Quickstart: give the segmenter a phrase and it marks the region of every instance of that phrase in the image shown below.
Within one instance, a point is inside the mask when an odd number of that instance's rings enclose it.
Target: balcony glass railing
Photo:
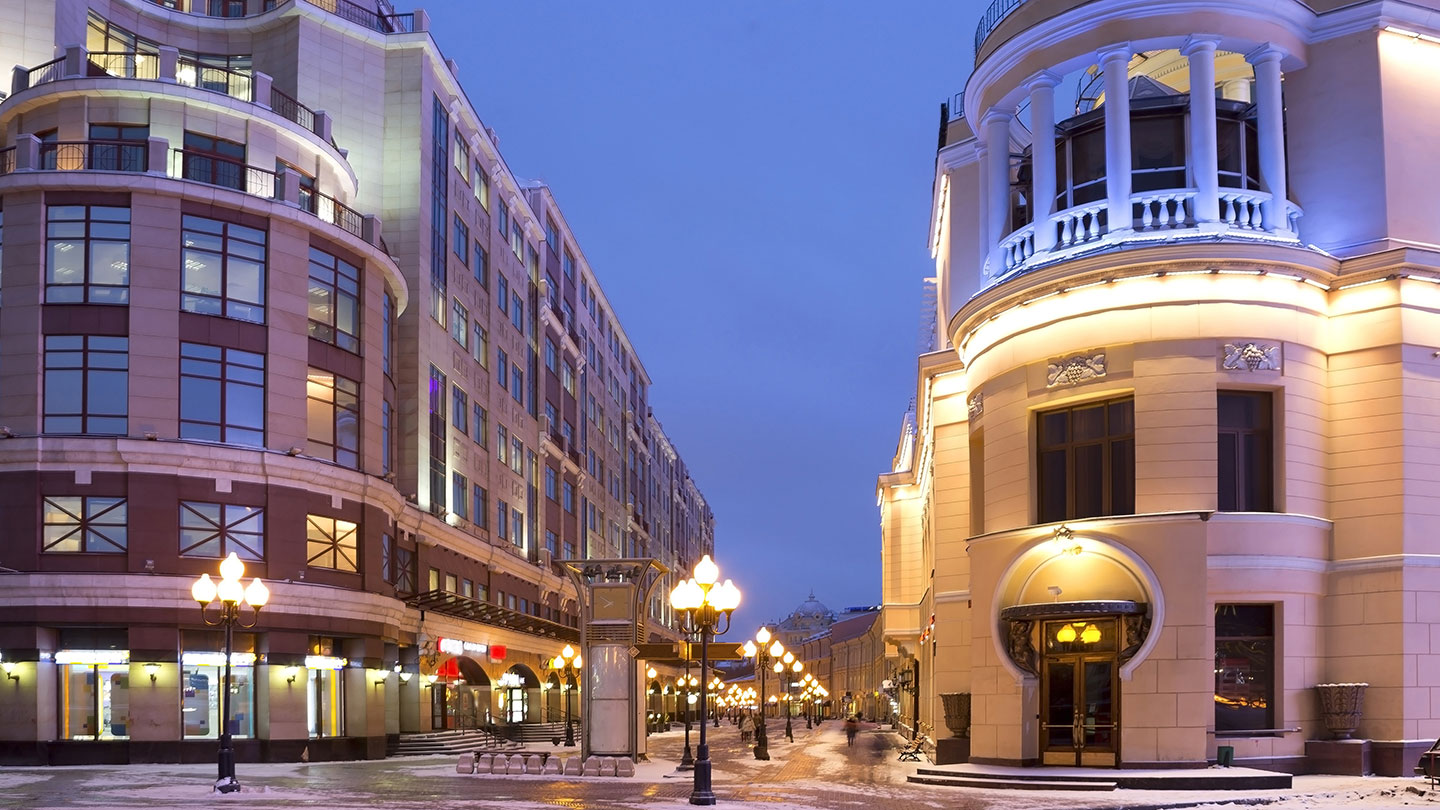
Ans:
[[[41,169],[65,171],[90,170],[99,171],[148,172],[148,153],[147,142],[141,141],[102,140],[60,142],[42,142],[39,147],[39,165]]]

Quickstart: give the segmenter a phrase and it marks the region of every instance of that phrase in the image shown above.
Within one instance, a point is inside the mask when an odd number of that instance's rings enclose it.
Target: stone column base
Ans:
[[[935,740],[934,764],[939,765],[965,763],[969,761],[970,745],[969,738],[953,737]]]
[[[1372,753],[1370,740],[1353,739],[1330,741],[1311,740],[1306,742],[1305,751],[1308,762],[1307,771],[1312,774],[1325,774],[1362,776],[1372,773],[1371,760]]]

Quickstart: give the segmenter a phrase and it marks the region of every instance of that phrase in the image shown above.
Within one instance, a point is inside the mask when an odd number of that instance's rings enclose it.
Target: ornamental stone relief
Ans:
[[[1069,385],[1073,385],[1092,380],[1102,378],[1106,375],[1106,355],[1104,351],[1091,354],[1079,354],[1049,362],[1047,370],[1047,388]]]
[[[1281,369],[1280,345],[1258,344],[1254,342],[1224,344],[1222,367],[1227,370],[1240,370],[1257,371],[1272,370],[1277,371]]]
[[[970,396],[967,402],[968,412],[970,420],[977,420],[984,412],[984,397],[982,392],[976,392]]]

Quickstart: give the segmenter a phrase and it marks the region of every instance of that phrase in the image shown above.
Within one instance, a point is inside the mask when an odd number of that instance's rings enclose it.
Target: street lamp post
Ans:
[[[233,655],[233,629],[237,624],[243,629],[250,629],[256,626],[259,612],[268,601],[269,591],[259,578],[254,578],[248,587],[242,586],[240,579],[244,574],[244,563],[232,551],[219,566],[221,580],[218,584],[212,581],[207,573],[201,575],[192,585],[191,594],[200,607],[202,620],[207,627],[223,626],[225,631],[225,667],[222,697],[222,724],[219,738],[218,777],[214,787],[215,792],[227,793],[239,790],[240,786],[235,776],[233,743],[231,729],[231,667]],[[241,605],[248,605],[251,609],[249,622],[242,620]],[[208,608],[218,601],[219,612],[215,619],[211,619]]]
[[[792,717],[793,713],[790,706],[792,679],[790,672],[791,666],[797,675],[803,668],[803,664],[794,658],[793,653],[786,651],[781,662],[777,667],[777,672],[784,678],[785,696],[786,704],[785,708],[786,720],[785,733],[787,738],[793,743]]]
[[[757,760],[769,760],[768,745],[765,722],[766,699],[765,690],[765,670],[770,666],[772,659],[778,659],[786,653],[784,646],[777,638],[771,643],[772,636],[768,628],[762,626],[756,633],[755,642],[747,641],[743,647],[745,656],[755,659],[755,670],[758,674],[760,684],[759,699],[759,710],[755,728],[756,742],[754,749],[754,755]]]
[[[691,748],[691,734],[693,706],[691,702],[693,695],[693,687],[696,683],[696,679],[689,675],[689,655],[687,649],[686,658],[686,675],[680,680],[684,687],[685,713],[685,746],[680,764],[677,767],[676,771],[688,771],[694,769],[694,760]],[[677,701],[680,700],[680,693],[677,691]]]
[[[741,594],[731,579],[716,587],[720,571],[707,553],[696,565],[692,578],[677,585],[670,595],[671,606],[678,611],[684,611],[691,633],[698,632],[701,643],[701,671],[708,674],[708,644],[711,636],[728,632],[733,612],[740,602]],[[706,724],[702,714],[692,793],[689,800],[692,805],[714,805],[717,801],[712,788],[712,767],[706,735]],[[705,698],[705,682],[701,680],[702,687],[701,704]],[[724,626],[720,627],[722,615]]]
[[[573,690],[570,681],[572,677],[571,667],[577,675],[582,664],[582,658],[568,643],[556,658],[551,661],[551,670],[558,670],[562,677],[560,686],[564,700],[564,719],[565,729],[564,746],[571,747],[575,746],[570,710],[570,695]]]
[[[718,709],[721,697],[720,693],[723,683],[717,675],[709,684],[709,691],[712,702],[712,705],[717,708],[712,712],[714,728],[720,728],[720,712]]]
[[[647,733],[658,733],[659,726],[655,709],[656,697],[649,697],[647,701]],[[646,689],[647,694],[654,696],[660,694],[654,680],[658,673],[653,667],[648,667],[646,673],[647,678],[650,682]]]

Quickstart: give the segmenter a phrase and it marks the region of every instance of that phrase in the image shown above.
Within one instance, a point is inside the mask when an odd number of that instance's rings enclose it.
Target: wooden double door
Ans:
[[[1079,621],[1045,622],[1046,643],[1041,669],[1041,702],[1040,747],[1042,763],[1048,765],[1118,767],[1120,725],[1118,663],[1115,646],[1116,621],[1112,618]]]

